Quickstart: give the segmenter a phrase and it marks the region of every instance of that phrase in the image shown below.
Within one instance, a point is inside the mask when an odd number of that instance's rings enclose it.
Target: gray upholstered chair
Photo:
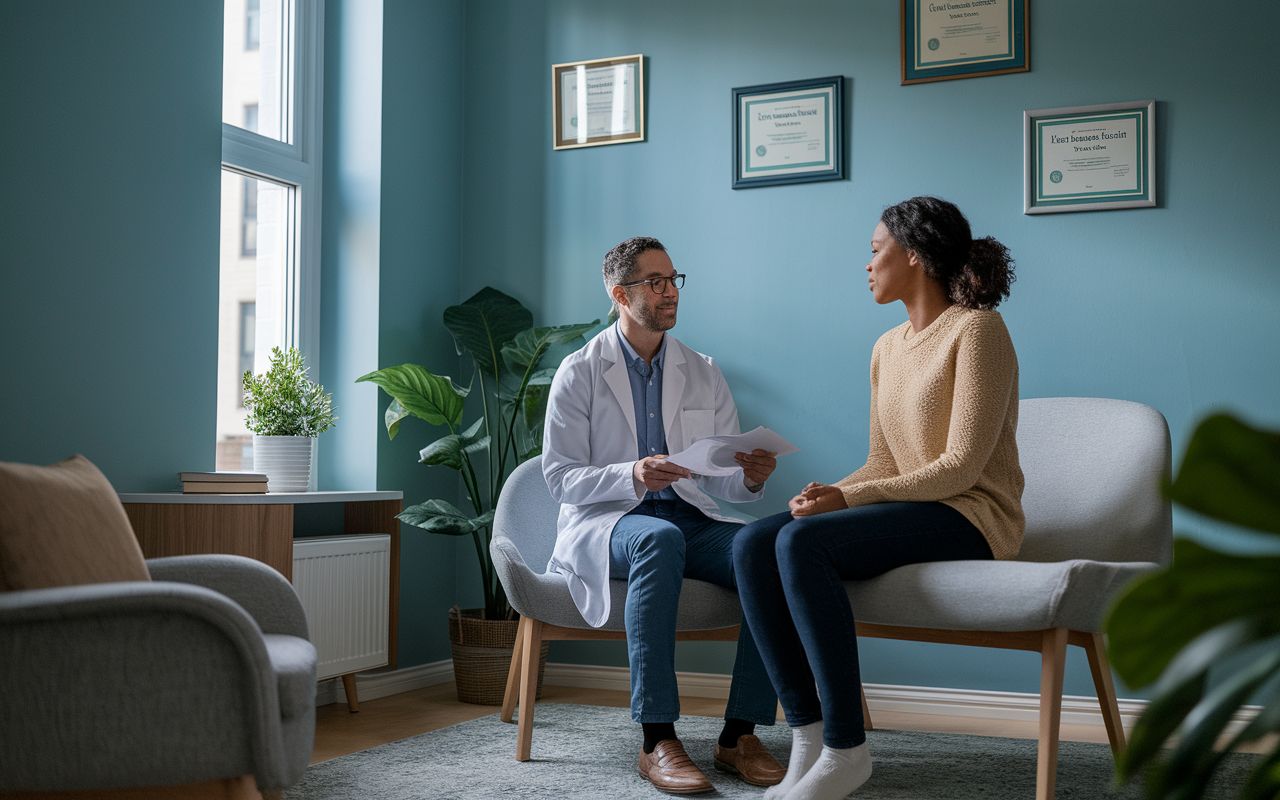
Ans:
[[[1172,554],[1171,508],[1160,492],[1160,482],[1170,472],[1170,440],[1165,418],[1154,408],[1128,401],[1081,398],[1045,398],[1021,400],[1017,436],[1020,461],[1026,480],[1023,503],[1028,527],[1018,560],[937,562],[901,567],[872,580],[845,583],[861,636],[970,645],[1040,652],[1042,659],[1037,786],[1037,800],[1049,800],[1054,796],[1065,655],[1068,644],[1085,648],[1112,749],[1117,756],[1126,745],[1101,631],[1104,615],[1120,589],[1130,580],[1169,562]]]
[[[61,791],[218,783],[217,796],[247,796],[283,789],[298,780],[310,761],[315,731],[316,657],[301,604],[288,580],[263,563],[234,555],[202,555],[155,559],[145,562],[154,582],[131,581],[0,592],[0,791]]]
[[[623,618],[627,581],[611,580],[611,614],[600,629],[588,627],[573,603],[563,577],[545,572],[556,540],[559,504],[553,500],[543,477],[540,456],[521,464],[507,480],[496,510],[490,551],[511,605],[521,616],[501,716],[502,721],[511,723],[518,696],[519,711],[516,760],[527,761],[530,756],[539,655],[543,641],[554,640],[626,640]],[[685,578],[677,613],[677,641],[704,640],[737,641],[742,612],[735,592],[703,581]]]

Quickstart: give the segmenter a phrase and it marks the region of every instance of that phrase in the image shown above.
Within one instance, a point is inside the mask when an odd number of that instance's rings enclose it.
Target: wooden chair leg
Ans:
[[[522,641],[527,632],[529,620],[522,615],[519,620],[507,682],[500,716],[501,722],[510,723],[513,719],[513,714],[518,697],[521,672],[520,668],[522,655]]]
[[[874,728],[865,692],[865,687],[860,686],[861,699],[862,709],[864,717],[864,730],[869,731],[874,730]]]
[[[343,684],[347,702],[351,713],[355,713],[359,711],[358,697],[355,677],[356,676],[352,673],[342,675]]]
[[[533,717],[537,686],[538,666],[542,640],[542,622],[530,619],[525,635],[521,642],[522,657],[516,761],[530,761]]]
[[[1041,648],[1042,664],[1040,695],[1038,758],[1036,800],[1053,800],[1055,788],[1066,650],[1068,637],[1068,628],[1054,628],[1044,631]]]
[[[1114,688],[1111,671],[1107,657],[1104,636],[1100,633],[1089,634],[1091,641],[1085,648],[1108,736],[1114,757],[1118,760],[1126,747],[1125,736]]]

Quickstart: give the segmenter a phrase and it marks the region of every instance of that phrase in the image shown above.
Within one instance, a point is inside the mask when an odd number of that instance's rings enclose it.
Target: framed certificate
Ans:
[[[1155,100],[1031,111],[1024,111],[1024,214],[1034,214],[1156,206],[1155,155]]]
[[[638,55],[559,64],[553,65],[553,150],[640,141],[644,141],[644,56]]]
[[[844,160],[842,155],[843,75],[824,78],[735,88],[732,92],[733,110],[733,168],[732,187],[736,189],[781,184],[844,179]]]
[[[901,0],[902,64],[902,85],[1029,71],[1028,49],[1028,0]]]

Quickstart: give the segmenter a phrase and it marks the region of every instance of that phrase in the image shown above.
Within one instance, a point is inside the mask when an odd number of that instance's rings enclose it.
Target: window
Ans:
[[[244,423],[242,376],[245,371],[263,372],[272,348],[299,347],[315,375],[319,297],[321,107],[318,89],[322,66],[322,0],[224,0],[221,241],[219,276],[219,329],[216,470],[252,469],[251,436]]]
[[[254,369],[256,325],[255,312],[256,302],[240,302],[240,348],[239,371],[241,375]],[[241,395],[241,405],[243,405],[243,395]]]
[[[241,241],[241,257],[257,256],[257,229],[258,181],[252,178],[244,177],[242,190]]]
[[[245,50],[257,50],[260,45],[260,0],[247,0],[245,11]]]

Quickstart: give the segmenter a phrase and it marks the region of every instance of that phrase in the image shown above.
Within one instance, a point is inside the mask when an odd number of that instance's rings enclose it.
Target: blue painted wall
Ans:
[[[458,374],[453,342],[441,320],[444,308],[459,301],[462,152],[466,143],[460,120],[463,106],[463,3],[459,0],[384,0],[381,265],[378,367],[418,362],[438,374]],[[447,608],[462,600],[453,567],[457,550],[471,551],[470,543],[403,525],[400,607],[400,662],[401,666],[448,659]],[[406,506],[437,497],[458,503],[456,472],[418,464],[418,451],[447,432],[415,419],[403,420],[397,439],[389,440],[380,419],[389,397],[378,391],[376,424],[378,488],[404,490]]]
[[[330,0],[326,3],[325,186],[322,303],[322,375],[340,403],[344,435],[330,440],[321,448],[322,488],[402,490],[406,506],[438,496],[456,503],[458,488],[453,473],[418,465],[418,451],[441,434],[416,418],[405,420],[395,441],[388,438],[381,419],[389,398],[370,383],[354,384],[355,378],[382,367],[413,362],[442,374],[457,374],[457,362],[450,337],[440,321],[444,308],[458,302],[462,128],[440,121],[461,118],[464,80],[462,50],[463,3],[459,0],[425,3],[408,0]],[[456,540],[402,525],[399,613],[399,667],[449,659],[446,610],[457,601]],[[351,335],[367,338],[369,347],[351,348]]]
[[[1261,49],[1238,46],[1240,15],[1206,15],[1192,2],[1034,4],[1031,16],[1031,73],[900,87],[897,9],[893,3],[801,0],[786,5],[787,25],[776,24],[777,4],[758,0],[731,3],[471,0],[466,21],[467,135],[463,204],[462,294],[490,283],[520,297],[546,323],[592,317],[606,307],[598,269],[604,252],[617,241],[640,234],[660,236],[688,280],[677,336],[717,358],[734,392],[744,428],[767,423],[805,449],[783,460],[766,499],[748,513],[773,513],[807,480],[835,481],[863,463],[866,454],[869,352],[878,334],[906,319],[901,306],[877,307],[867,294],[864,271],[871,233],[883,206],[917,194],[946,196],[967,212],[978,235],[994,235],[1009,246],[1020,264],[1012,298],[1001,308],[1019,351],[1022,396],[1106,396],[1146,402],[1167,415],[1179,453],[1195,420],[1214,408],[1234,408],[1258,423],[1280,425],[1280,327],[1275,184],[1280,162],[1273,140],[1280,118],[1275,88],[1249,79],[1269,66]],[[1022,214],[1022,110],[1157,98],[1159,208],[1028,217]],[[846,75],[848,175],[844,181],[734,191],[730,189],[731,87],[830,75]],[[635,53],[647,56],[647,142],[558,152],[550,150],[550,64]],[[940,646],[868,641],[863,643],[864,677],[869,682],[1037,692],[1036,656]],[[728,672],[731,649],[710,644],[682,646],[678,669]],[[555,643],[551,659],[625,665],[621,646]],[[1273,3],[1251,2],[1245,15],[1254,29],[1276,28],[1280,11]],[[1069,665],[1067,693],[1093,693],[1082,657]],[[1178,525],[1212,541],[1224,536],[1183,516]]]
[[[176,4],[162,0],[128,0],[113,4],[52,0],[40,3],[0,3],[0,217],[0,460],[44,464],[81,452],[99,466],[120,492],[170,489],[177,471],[214,468],[217,315],[222,3],[211,0]]]

